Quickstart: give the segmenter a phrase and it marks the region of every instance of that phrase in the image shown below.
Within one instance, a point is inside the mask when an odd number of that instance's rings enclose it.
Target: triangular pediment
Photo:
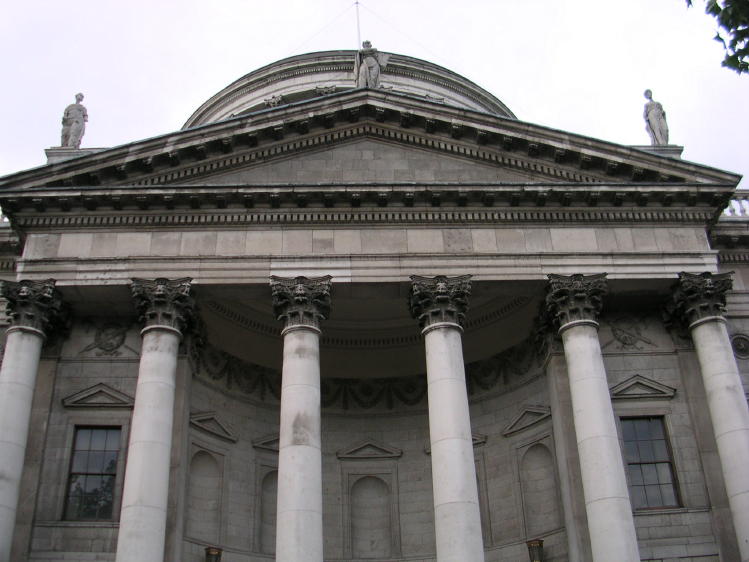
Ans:
[[[618,400],[627,399],[670,399],[674,397],[676,389],[640,375],[634,375],[634,376],[614,386],[610,390],[612,399]]]
[[[66,397],[62,401],[64,406],[68,408],[132,408],[134,403],[133,398],[103,383],[98,384],[75,393]]]
[[[278,454],[279,448],[279,439],[278,435],[269,435],[253,441],[252,444],[254,448],[273,452]]]
[[[232,431],[227,423],[220,419],[215,412],[205,412],[190,415],[190,425],[200,430],[220,439],[231,442],[236,442],[237,438]]]
[[[524,182],[550,179],[541,174],[492,163],[479,162],[464,156],[447,154],[429,147],[413,146],[399,139],[384,140],[362,133],[353,140],[347,140],[331,145],[313,147],[285,158],[272,158],[267,161],[252,162],[243,167],[203,174],[184,183],[192,184],[208,181],[212,184],[244,185],[251,184],[312,184],[320,182],[382,183],[405,182]]]
[[[412,149],[402,153],[422,163],[418,156],[426,152],[446,158],[443,172],[454,175],[457,161],[477,165],[475,181],[527,181],[529,177],[544,182],[621,183],[638,182],[657,183],[712,182],[737,183],[740,176],[629,147],[507,118],[374,90],[353,90],[348,92],[313,99],[295,105],[237,117],[136,142],[10,175],[0,179],[0,188],[61,187],[184,185],[198,181],[210,184],[212,177],[221,183],[244,177],[249,169],[258,169],[251,176],[260,177],[269,172],[268,164],[276,163],[279,171],[284,160],[303,162],[301,156],[339,147],[356,140],[368,139]],[[343,168],[337,169],[339,180],[320,174],[318,182],[353,182],[368,164],[361,160],[349,160]],[[382,164],[381,176],[391,182],[412,172],[406,161],[389,167],[391,153]],[[428,173],[436,161],[427,157],[420,173]],[[427,183],[428,178],[416,175],[414,181]],[[472,181],[470,174],[459,179],[465,183]],[[303,171],[313,176],[312,169]]]
[[[528,405],[521,409],[507,426],[502,430],[502,435],[506,437],[513,434],[520,432],[534,426],[551,417],[551,412],[549,407]]]
[[[399,458],[402,454],[403,450],[383,444],[374,440],[365,440],[347,448],[338,451],[336,454],[339,459],[386,459]]]

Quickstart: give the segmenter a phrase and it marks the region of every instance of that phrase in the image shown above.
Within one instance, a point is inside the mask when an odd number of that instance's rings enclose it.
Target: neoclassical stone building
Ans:
[[[180,131],[102,151],[51,151],[51,164],[0,178],[0,205],[9,221],[0,236],[8,328],[0,377],[0,562],[85,560],[131,562],[248,562],[396,561],[438,562],[524,561],[749,560],[749,413],[744,389],[749,371],[749,246],[745,202],[736,198],[737,175],[680,159],[678,146],[629,147],[519,121],[499,99],[462,77],[430,63],[369,48],[294,56],[249,73],[202,104]]]

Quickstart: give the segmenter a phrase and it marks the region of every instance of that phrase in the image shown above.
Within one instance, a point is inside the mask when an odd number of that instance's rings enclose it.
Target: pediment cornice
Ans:
[[[373,90],[354,90],[258,112],[137,142],[66,161],[21,172],[0,179],[0,188],[111,186],[137,185],[148,186],[175,184],[210,177],[235,167],[252,165],[361,138],[372,138],[527,172],[552,181],[584,183],[706,183],[735,187],[741,176],[684,161],[660,156],[633,148],[593,139],[490,114],[455,107],[409,96]]]

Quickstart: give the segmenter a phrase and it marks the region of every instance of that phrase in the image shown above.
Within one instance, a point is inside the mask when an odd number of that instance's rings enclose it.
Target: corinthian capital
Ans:
[[[606,277],[606,273],[585,276],[581,274],[575,274],[568,276],[552,274],[548,275],[549,283],[545,301],[545,316],[550,327],[561,329],[570,323],[583,321],[596,322],[602,307],[602,299],[608,291]]]
[[[410,277],[412,282],[409,298],[409,306],[412,316],[418,320],[422,329],[437,323],[451,323],[461,325],[468,309],[468,299],[471,293],[471,275],[451,277],[442,276],[426,277],[414,275]]]
[[[284,321],[284,327],[306,326],[318,329],[320,321],[328,318],[330,313],[331,276],[327,276],[312,278],[301,276],[290,278],[271,276],[270,280],[274,313],[279,321]]]
[[[195,303],[191,293],[191,278],[172,279],[158,278],[153,280],[137,279],[132,280],[131,291],[140,320],[146,327],[163,326],[177,330],[183,335],[193,327],[195,322]]]
[[[666,312],[671,318],[690,326],[696,322],[710,318],[721,317],[725,314],[726,293],[732,289],[732,272],[713,274],[706,272],[699,274],[694,274],[682,272],[672,290],[671,298],[666,307]]]
[[[11,319],[12,327],[30,328],[38,331],[47,336],[51,336],[53,332],[65,324],[66,311],[60,293],[55,287],[55,280],[49,279],[45,281],[30,281],[26,280],[18,282],[2,281],[0,292],[7,301],[7,314]]]

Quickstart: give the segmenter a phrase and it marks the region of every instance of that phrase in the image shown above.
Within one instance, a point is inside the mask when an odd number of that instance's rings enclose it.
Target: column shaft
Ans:
[[[0,562],[9,562],[18,502],[31,414],[33,396],[44,337],[40,331],[18,328],[9,330],[6,341],[6,348],[0,372],[0,473],[2,477],[0,481]]]
[[[593,560],[597,562],[636,562],[640,560],[634,523],[621,452],[597,330],[595,323],[577,323],[561,331],[569,379],[575,429],[579,454]]]
[[[144,330],[141,355],[129,443],[116,558],[116,562],[163,562],[164,555],[174,403],[175,396],[177,359],[180,336],[179,332],[173,328],[153,326]]]
[[[319,331],[305,326],[296,326],[285,331],[283,357],[279,449],[276,543],[276,562],[323,562],[322,499],[321,422],[320,411]]]
[[[457,325],[427,328],[425,336],[428,388],[429,420],[432,463],[437,562],[480,562],[484,560],[484,555],[470,419],[462,350],[461,334]]]
[[[721,317],[714,320],[698,323],[692,327],[691,332],[699,362],[706,393],[709,411],[713,426],[727,494],[742,561],[749,561],[749,409],[726,327]]]

